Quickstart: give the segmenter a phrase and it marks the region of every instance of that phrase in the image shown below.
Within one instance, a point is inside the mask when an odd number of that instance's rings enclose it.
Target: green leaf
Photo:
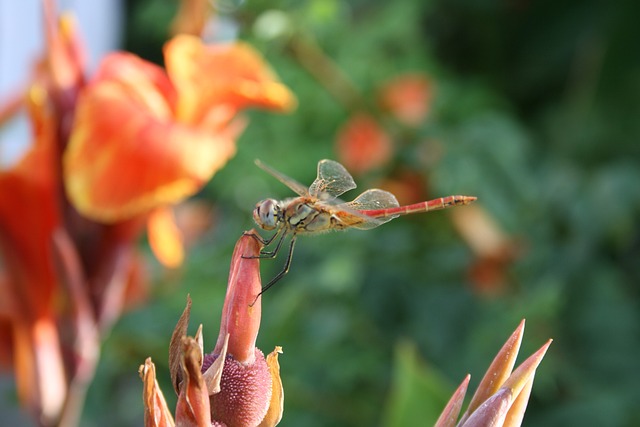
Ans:
[[[432,425],[438,418],[454,389],[448,382],[443,379],[440,373],[426,364],[420,357],[414,343],[407,341],[398,342],[395,350],[394,371],[392,377],[391,388],[382,423],[383,427],[398,427],[412,425]]]

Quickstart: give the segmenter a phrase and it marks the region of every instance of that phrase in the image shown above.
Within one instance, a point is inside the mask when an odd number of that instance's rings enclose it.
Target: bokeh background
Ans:
[[[343,1],[337,0],[258,1],[220,0],[214,25],[216,37],[239,38],[256,46],[298,98],[299,108],[289,116],[250,112],[250,124],[238,143],[238,153],[184,209],[186,225],[200,224],[185,264],[177,271],[166,271],[149,256],[149,275],[153,283],[148,302],[123,317],[104,344],[101,363],[87,399],[82,426],[142,425],[141,383],[137,374],[138,365],[151,355],[167,398],[174,403],[166,361],[171,333],[189,292],[194,300],[191,325],[204,324],[206,346],[216,339],[232,248],[242,231],[253,227],[251,212],[257,200],[292,196],[291,191],[253,165],[256,157],[303,183],[312,183],[318,159],[333,158],[350,165],[359,188],[388,187],[407,203],[452,194],[476,195],[479,199],[473,206],[397,219],[372,231],[337,233],[299,239],[290,273],[264,296],[262,327],[257,346],[268,352],[275,345],[282,345],[281,369],[285,392],[284,426],[403,426],[432,424],[457,384],[470,372],[472,391],[499,348],[523,317],[528,320],[521,354],[525,357],[551,337],[554,341],[536,376],[524,425],[632,426],[640,423],[640,188],[640,28],[637,24],[640,8],[636,2],[454,0]],[[159,63],[177,2],[166,0],[132,0],[123,2],[122,48]],[[389,84],[410,76],[420,82],[425,109],[417,122],[398,119],[383,101]],[[277,274],[285,258],[262,262],[263,279]],[[366,112],[376,126],[353,125],[353,118]]]

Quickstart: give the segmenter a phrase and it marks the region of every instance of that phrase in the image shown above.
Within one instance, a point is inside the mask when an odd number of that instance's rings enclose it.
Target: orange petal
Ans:
[[[53,268],[48,250],[52,232],[58,221],[54,202],[51,198],[53,189],[48,182],[37,182],[36,176],[31,180],[17,173],[0,174],[0,244],[0,248],[10,280],[12,299],[16,305],[14,312],[19,312],[23,317],[34,318],[43,313],[48,312],[56,286]],[[29,161],[21,163],[25,165],[29,163],[43,165],[34,158],[39,157],[41,153],[31,152]]]
[[[372,116],[363,113],[359,113],[351,117],[338,132],[336,142],[338,158],[348,170],[355,174],[360,174],[381,166],[388,162],[393,153],[393,148],[391,138]]]
[[[103,59],[93,81],[93,85],[112,81],[129,102],[139,105],[142,109],[147,110],[159,119],[168,119],[173,116],[176,97],[175,89],[164,70],[158,66],[129,53],[123,52],[117,52],[109,55]]]
[[[280,369],[277,355],[282,353],[282,347],[276,346],[274,350],[267,356],[266,361],[270,371],[272,379],[272,390],[270,406],[267,413],[258,427],[272,427],[277,425],[282,419],[284,407],[284,392],[281,378],[280,377]]]
[[[40,102],[44,102],[39,91],[33,90],[28,100],[34,130],[35,142],[23,158],[9,169],[0,171],[0,248],[9,280],[7,284],[13,287],[9,291],[14,306],[13,311],[28,319],[35,319],[49,312],[56,286],[50,250],[52,232],[59,225],[58,207],[55,197],[57,190],[55,178],[54,128],[50,118],[46,114]]]
[[[154,73],[149,79],[150,64],[136,74],[134,70],[144,63],[130,56],[120,56],[123,69],[131,69],[134,76],[106,78],[89,86],[80,96],[70,142],[64,155],[65,186],[70,199],[79,212],[92,219],[105,222],[114,222],[138,215],[160,206],[174,203],[196,192],[235,152],[235,143],[222,122],[218,132],[178,124],[172,121],[172,104],[167,80]],[[105,66],[104,76],[112,76],[112,66]]]
[[[18,393],[21,401],[29,408],[36,413],[38,418],[42,420],[45,425],[50,423],[58,417],[65,401],[67,388],[65,376],[65,367],[63,362],[58,333],[53,318],[42,318],[30,323],[14,322],[14,351],[15,371]]]
[[[84,50],[76,30],[77,25],[72,14],[65,14],[57,19],[54,1],[46,0],[43,3],[44,9],[48,52],[47,57],[50,74],[59,92],[76,91],[82,84],[84,78],[85,60]]]
[[[49,101],[47,92],[38,84],[33,85],[26,100],[33,128],[34,143],[24,157],[9,169],[0,171],[0,250],[6,277],[2,284],[2,312],[10,318],[14,367],[19,397],[23,403],[33,411],[45,425],[59,416],[66,397],[66,379],[56,322],[51,314],[58,286],[51,254],[52,233],[59,225],[60,221],[56,197],[58,191],[56,170],[54,166],[57,159],[55,147],[56,129],[50,110],[46,107]]]
[[[0,316],[0,372],[11,369],[13,365],[13,338],[12,326],[10,320]],[[3,278],[0,276],[0,289],[4,286],[2,282]]]
[[[167,71],[179,94],[177,117],[181,122],[196,123],[205,120],[212,108],[224,104],[232,106],[236,111],[248,107],[259,107],[287,111],[295,107],[297,101],[289,89],[278,81],[273,73],[257,52],[247,44],[240,43],[209,45],[204,45],[199,38],[187,35],[179,35],[168,41],[164,48]]]
[[[140,365],[139,374],[144,383],[143,388],[144,416],[144,423],[145,427],[173,427],[175,424],[170,411],[167,406],[165,399],[156,379],[155,366],[151,360],[151,358],[147,358],[144,365]]]
[[[184,250],[181,232],[176,225],[172,209],[167,207],[154,210],[150,215],[147,224],[147,231],[149,243],[154,253],[160,262],[166,267],[171,268],[175,268],[181,265],[184,259]]]

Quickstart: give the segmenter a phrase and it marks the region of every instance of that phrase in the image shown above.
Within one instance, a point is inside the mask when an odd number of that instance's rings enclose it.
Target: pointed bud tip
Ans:
[[[480,404],[486,400],[500,389],[512,373],[520,347],[524,332],[525,323],[524,318],[499,351],[487,370],[470,402],[463,419],[467,417],[477,409]]]
[[[455,426],[462,406],[464,402],[464,400],[470,379],[470,374],[467,374],[452,396],[436,422],[435,427],[451,427]]]
[[[241,363],[249,363],[253,362],[255,344],[259,330],[261,315],[261,300],[258,296],[262,290],[260,274],[259,256],[262,245],[252,230],[241,236],[236,245],[232,257],[228,285],[222,314],[220,330],[214,353],[219,353],[225,338],[229,333],[228,353]]]

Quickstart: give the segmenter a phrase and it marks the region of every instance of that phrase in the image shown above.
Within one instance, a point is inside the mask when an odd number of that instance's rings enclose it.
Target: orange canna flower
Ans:
[[[6,330],[10,330],[10,341],[2,345],[11,349],[19,396],[22,401],[41,417],[46,420],[54,419],[60,410],[65,398],[66,379],[63,374],[64,369],[56,324],[54,301],[58,295],[58,285],[51,255],[51,236],[60,223],[54,162],[55,156],[55,129],[50,112],[44,105],[46,98],[42,96],[41,88],[36,86],[31,91],[27,100],[33,128],[34,140],[32,147],[20,161],[7,170],[0,170],[0,249],[7,276],[1,284],[0,294],[3,300],[0,318]]]
[[[165,263],[177,266],[183,257],[181,236],[172,221],[171,205],[198,190],[235,152],[235,140],[245,123],[236,116],[241,109],[252,106],[285,110],[296,104],[293,95],[276,80],[258,55],[246,45],[233,44],[209,48],[193,37],[179,36],[167,45],[167,63],[173,64],[170,72],[127,53],[115,53],[105,59],[90,84],[85,81],[83,55],[71,15],[56,18],[53,0],[43,0],[48,52],[35,69],[27,96],[15,98],[0,108],[0,123],[4,123],[21,108],[28,107],[35,141],[22,160],[0,175],[0,363],[13,364],[19,397],[41,425],[76,425],[85,395],[99,358],[100,340],[123,311],[127,298],[143,299],[143,271],[134,246],[147,221],[153,247]],[[194,371],[192,345],[185,342],[181,364],[188,373]]]
[[[177,116],[180,121],[191,123],[206,123],[209,117],[220,106],[231,109],[235,112],[248,107],[258,107],[283,112],[292,110],[296,105],[296,100],[287,87],[280,83],[273,72],[254,49],[247,44],[241,42],[204,45],[201,40],[192,36],[182,35],[175,37],[165,45],[165,59],[168,75],[177,89],[179,98]]]
[[[295,107],[295,98],[285,86],[278,82],[257,53],[247,45],[241,43],[206,46],[195,36],[179,35],[165,45],[166,71],[131,54],[117,53],[105,58],[95,77],[80,95],[70,141],[64,157],[65,186],[70,199],[80,213],[95,220],[108,223],[134,217],[165,205],[175,203],[199,190],[235,153],[235,140],[244,126],[243,121],[234,118],[244,108],[254,106],[285,111]]]

